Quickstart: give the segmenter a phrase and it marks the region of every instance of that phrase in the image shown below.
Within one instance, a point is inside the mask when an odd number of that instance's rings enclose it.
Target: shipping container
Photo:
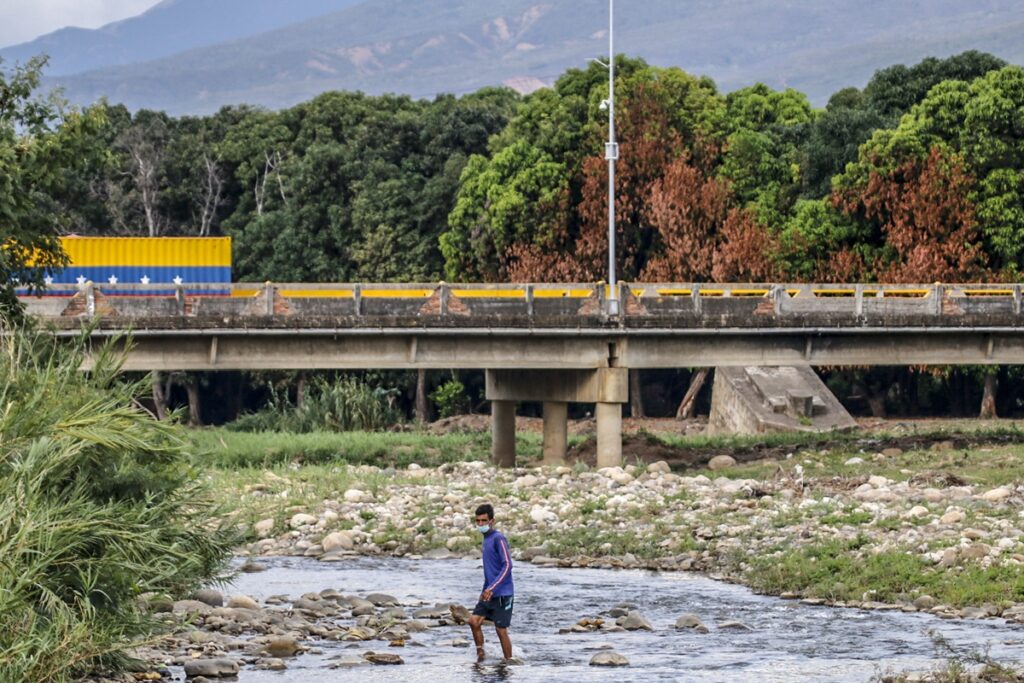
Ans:
[[[117,284],[209,284],[230,283],[232,279],[231,237],[63,237],[60,241],[71,262],[65,269],[46,273],[47,295],[70,295],[87,282],[92,282],[98,285]],[[163,294],[173,290],[150,289],[131,294]],[[118,292],[111,289],[110,294],[125,294],[130,292]],[[227,294],[229,289],[215,291]]]

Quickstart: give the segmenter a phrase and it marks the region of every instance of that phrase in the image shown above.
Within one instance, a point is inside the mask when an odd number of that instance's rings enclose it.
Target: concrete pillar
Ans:
[[[622,465],[622,406],[618,403],[599,403],[596,406],[597,434],[597,468],[618,466]]]
[[[567,410],[568,404],[564,402],[549,401],[543,403],[543,432],[542,465],[561,465],[565,463],[567,436]]]
[[[497,400],[491,402],[492,424],[492,458],[495,465],[500,467],[511,468],[515,467],[516,456],[515,433],[515,402],[511,401]]]

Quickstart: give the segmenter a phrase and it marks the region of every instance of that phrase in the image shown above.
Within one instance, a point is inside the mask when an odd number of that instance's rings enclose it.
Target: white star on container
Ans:
[[[48,275],[44,277],[44,282],[46,286],[51,286],[53,283],[53,278]]]
[[[116,285],[119,279],[115,276],[117,275],[112,275],[108,278],[108,282],[112,285]]]
[[[141,284],[146,285],[148,285],[151,281],[149,277],[144,275],[140,280]]]
[[[87,278],[83,275],[79,275],[76,279],[77,284],[81,287],[85,285],[87,281]]]
[[[183,278],[179,276],[175,276],[173,279],[174,284],[179,285],[183,284]]]

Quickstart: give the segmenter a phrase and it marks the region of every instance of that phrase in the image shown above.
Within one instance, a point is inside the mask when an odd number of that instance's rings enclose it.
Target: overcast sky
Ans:
[[[160,0],[0,0],[0,47],[26,42],[46,33],[68,26],[95,28],[107,23],[135,15],[155,4]]]

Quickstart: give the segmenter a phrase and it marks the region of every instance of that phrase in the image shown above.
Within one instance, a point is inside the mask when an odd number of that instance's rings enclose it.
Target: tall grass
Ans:
[[[401,414],[393,405],[393,391],[371,386],[353,377],[346,377],[333,382],[320,378],[305,389],[301,401],[296,405],[291,404],[286,396],[271,388],[271,396],[268,405],[258,412],[243,416],[231,424],[230,428],[237,431],[254,432],[274,431],[296,433],[308,433],[321,431],[342,432],[362,430],[373,431],[384,429],[398,424],[401,420]]]
[[[85,342],[65,346],[40,334],[9,331],[0,341],[0,681],[67,682],[99,667],[118,669],[133,638],[147,633],[153,624],[137,610],[138,597],[145,593],[181,595],[223,572],[234,539],[216,520],[215,511],[190,468],[186,448],[175,425],[157,422],[135,402],[146,386],[119,381],[119,360],[105,348],[97,352],[92,372],[81,373]]]

